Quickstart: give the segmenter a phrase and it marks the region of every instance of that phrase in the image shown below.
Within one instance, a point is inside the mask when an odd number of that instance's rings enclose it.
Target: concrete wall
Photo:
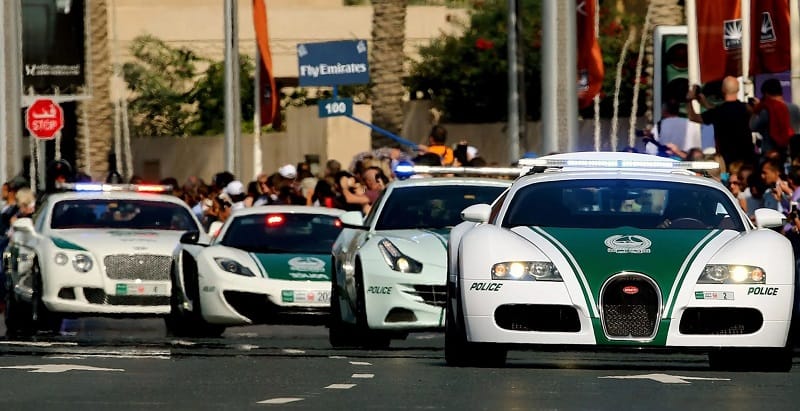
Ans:
[[[328,159],[349,160],[356,154],[370,149],[370,128],[343,117],[320,119],[316,107],[289,107],[287,111],[287,132],[261,134],[260,142],[262,170],[254,170],[254,139],[252,134],[242,136],[242,152],[241,161],[243,172],[240,178],[249,181],[261,171],[269,173],[275,172],[282,164],[304,161],[306,153],[320,156],[320,163],[324,164]],[[132,143],[132,153],[134,160],[134,173],[152,181],[174,176],[181,182],[190,176],[199,176],[209,183],[212,175],[224,169],[224,139],[221,135],[183,138],[166,137],[160,138],[133,138]],[[369,106],[355,105],[354,116],[369,122],[371,118]]]

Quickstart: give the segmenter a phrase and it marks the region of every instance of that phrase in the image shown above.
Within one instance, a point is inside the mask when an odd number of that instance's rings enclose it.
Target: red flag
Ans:
[[[751,75],[766,73],[775,73],[787,71],[791,69],[790,30],[790,17],[789,0],[759,0],[751,2],[751,44],[752,48],[750,62]]]
[[[696,6],[698,41],[700,61],[700,82],[705,83],[720,80],[729,75],[736,76],[741,76],[741,56],[742,34],[741,7],[739,0],[696,0]]]
[[[255,90],[261,96],[261,124],[273,124],[273,128],[278,128],[280,123],[280,116],[278,110],[278,98],[275,80],[273,74],[273,70],[271,54],[269,44],[269,39],[267,19],[267,10],[264,0],[253,0],[253,11],[254,29],[259,51],[261,57],[261,61],[257,63],[262,74],[262,90]]]
[[[592,100],[601,90],[604,76],[604,69],[600,47],[595,30],[596,0],[580,0],[576,2],[577,22],[577,40],[578,102],[580,108],[584,108],[591,104]]]

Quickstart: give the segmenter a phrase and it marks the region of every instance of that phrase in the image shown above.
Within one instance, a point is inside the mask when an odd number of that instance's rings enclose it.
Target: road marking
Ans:
[[[70,364],[47,364],[45,365],[32,365],[6,366],[0,367],[0,369],[24,369],[31,370],[28,372],[41,373],[58,373],[70,371],[115,371],[120,372],[125,370],[121,369],[102,368]]]
[[[27,346],[42,347],[65,346],[77,346],[77,343],[63,342],[34,342],[12,341],[0,341],[0,344],[7,345]]]
[[[357,385],[355,384],[332,384],[324,388],[329,389],[349,389]]]
[[[436,338],[438,336],[432,334],[428,335],[422,334],[424,335],[419,335],[414,337],[414,339],[421,340],[428,340]]]
[[[142,358],[153,359],[168,360],[172,358],[168,355],[167,356],[161,355],[149,355],[119,354],[109,353],[105,354],[101,353],[95,354],[88,353],[84,354],[69,354],[46,356],[43,358],[54,359],[75,359],[98,358],[132,359],[138,359]]]
[[[304,350],[294,349],[284,349],[281,351],[287,354],[304,354],[305,352]]]
[[[372,364],[368,362],[350,361],[349,363],[352,365],[356,365],[371,366]]]
[[[303,400],[303,398],[284,397],[282,398],[274,398],[262,401],[259,401],[258,404],[285,404],[289,403]]]
[[[260,347],[257,345],[246,344],[242,344],[235,347],[239,349],[239,350],[243,350],[247,351],[257,349]]]
[[[333,355],[328,357],[330,359],[345,359],[348,357],[343,356]]]
[[[679,376],[657,373],[659,374],[630,375],[632,376],[613,376],[597,377],[603,379],[648,379],[667,384],[690,384],[689,380],[723,381],[730,381],[730,378],[717,378],[697,377]]]
[[[374,374],[353,374],[351,377],[351,378],[355,378],[370,379],[374,377]]]
[[[192,346],[196,345],[194,342],[182,340],[173,340],[169,342],[173,345],[186,346]]]

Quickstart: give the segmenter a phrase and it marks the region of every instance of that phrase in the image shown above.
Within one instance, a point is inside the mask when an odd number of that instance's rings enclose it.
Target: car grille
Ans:
[[[413,285],[414,291],[404,291],[407,293],[422,298],[425,304],[431,305],[439,307],[444,307],[446,303],[446,285]]]
[[[696,335],[732,335],[751,334],[757,332],[763,325],[763,315],[757,309],[751,308],[721,307],[699,307],[697,308],[689,308],[685,310],[681,317],[679,329],[681,334]]]
[[[602,321],[607,337],[615,339],[642,339],[653,338],[656,333],[661,303],[660,292],[650,279],[640,274],[625,274],[612,277],[604,286],[601,295],[600,301]]]
[[[104,292],[104,290],[97,288],[84,288],[84,295],[89,303],[94,304],[108,305],[125,306],[154,306],[169,305],[169,296],[127,296],[109,295]]]
[[[134,280],[138,279],[150,281],[166,281],[170,280],[170,272],[172,261],[172,256],[140,254],[121,254],[119,255],[109,255],[104,258],[104,264],[108,278],[116,280]]]

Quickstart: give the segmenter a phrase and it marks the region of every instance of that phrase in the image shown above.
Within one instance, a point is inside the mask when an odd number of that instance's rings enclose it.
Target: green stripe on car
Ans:
[[[76,244],[59,237],[52,237],[51,239],[56,247],[63,249],[79,251],[86,251],[88,250]]]
[[[261,276],[272,279],[298,281],[330,281],[330,267],[332,258],[330,254],[301,254],[303,255],[289,254],[250,253],[250,255],[259,268]]]

